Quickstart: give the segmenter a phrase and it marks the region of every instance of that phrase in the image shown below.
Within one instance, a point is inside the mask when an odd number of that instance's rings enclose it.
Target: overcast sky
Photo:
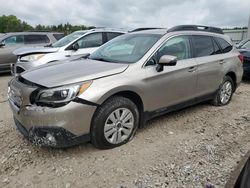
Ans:
[[[34,26],[34,25],[41,24],[49,25],[62,23],[81,24],[89,26],[100,26],[126,28],[147,27],[169,27],[180,24],[200,24],[224,27],[247,26],[250,12],[250,0],[42,0],[38,1],[30,0],[0,0],[0,15],[3,14],[7,15],[12,14]]]

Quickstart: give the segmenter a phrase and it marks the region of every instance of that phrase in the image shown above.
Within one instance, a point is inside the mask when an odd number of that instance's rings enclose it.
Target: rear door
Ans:
[[[221,61],[223,61],[221,55],[221,51],[219,47],[213,38],[213,37],[209,36],[199,35],[195,35],[193,36],[192,37],[192,42],[195,54],[197,65],[197,72],[198,76],[197,85],[197,95],[199,96],[203,96],[207,95],[212,94],[217,90],[219,86],[223,76],[223,69],[221,65]]]

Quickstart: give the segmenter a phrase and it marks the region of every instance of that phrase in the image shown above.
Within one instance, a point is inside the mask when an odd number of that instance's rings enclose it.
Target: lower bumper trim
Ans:
[[[82,143],[85,143],[91,140],[89,134],[78,136],[75,135],[61,127],[43,126],[34,126],[29,130],[26,129],[18,120],[14,118],[15,123],[17,128],[22,135],[28,140],[32,143],[39,146],[49,147],[58,148],[63,148],[78,145]]]

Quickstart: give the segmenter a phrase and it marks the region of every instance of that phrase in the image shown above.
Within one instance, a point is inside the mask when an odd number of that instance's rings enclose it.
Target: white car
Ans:
[[[86,30],[78,31],[74,32],[54,43],[48,46],[42,47],[37,47],[21,48],[14,51],[13,53],[19,57],[16,64],[12,66],[12,74],[17,75],[31,68],[61,60],[76,58],[92,53],[101,46],[101,45],[114,38],[127,32],[124,31],[112,29],[94,29],[90,30]]]

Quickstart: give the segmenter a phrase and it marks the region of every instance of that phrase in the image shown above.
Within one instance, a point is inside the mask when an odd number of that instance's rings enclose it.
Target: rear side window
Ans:
[[[58,40],[64,37],[64,34],[53,34],[54,38],[57,40]]]
[[[231,45],[225,40],[221,38],[217,37],[216,38],[216,39],[219,44],[221,48],[223,53],[226,53],[231,51],[233,47],[231,46],[233,45]]]
[[[196,53],[196,57],[200,57],[213,55],[216,54],[216,50],[214,48],[214,44],[212,38],[209,36],[205,36],[195,35],[197,36],[193,36],[193,38],[194,48]]]
[[[6,46],[11,45],[23,44],[24,43],[24,39],[23,35],[16,35],[18,36],[13,36],[9,37],[2,42],[4,42]]]
[[[48,35],[25,35],[24,38],[25,43],[28,44],[36,44],[49,43],[50,41],[48,37],[46,36]]]
[[[111,40],[116,37],[122,35],[122,33],[110,32],[106,33],[107,35],[107,41]]]
[[[222,52],[215,40],[213,39],[214,50],[214,54],[221,54]]]

